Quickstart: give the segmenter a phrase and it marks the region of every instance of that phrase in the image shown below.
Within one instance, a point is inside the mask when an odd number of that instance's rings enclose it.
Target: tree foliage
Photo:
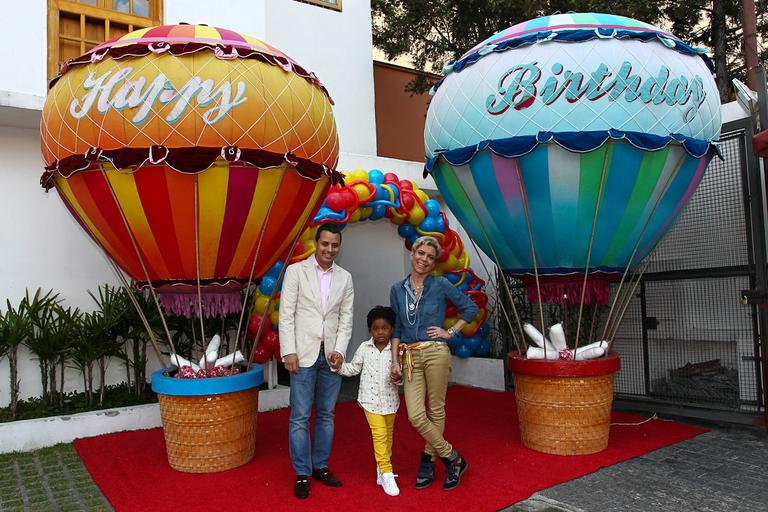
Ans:
[[[746,73],[741,46],[743,39],[741,3],[733,0],[648,0],[644,2],[624,0],[372,0],[373,20],[373,43],[391,60],[407,56],[415,69],[422,72],[408,87],[415,92],[424,92],[429,86],[429,72],[441,73],[444,63],[458,58],[479,42],[510,26],[535,17],[563,12],[603,12],[631,17],[669,29],[691,45],[709,47],[716,64],[718,88],[724,101],[730,94],[730,82],[732,78],[744,79]],[[758,34],[763,34],[768,27],[767,2],[760,2],[758,9]],[[761,49],[761,59],[768,58],[768,52]]]

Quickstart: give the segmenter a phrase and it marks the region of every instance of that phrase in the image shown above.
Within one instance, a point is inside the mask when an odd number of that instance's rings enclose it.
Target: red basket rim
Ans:
[[[515,373],[548,377],[577,377],[596,376],[616,373],[620,368],[620,358],[618,352],[611,352],[605,356],[597,359],[579,361],[571,360],[545,360],[529,359],[522,357],[518,351],[513,351],[508,354],[508,368]]]

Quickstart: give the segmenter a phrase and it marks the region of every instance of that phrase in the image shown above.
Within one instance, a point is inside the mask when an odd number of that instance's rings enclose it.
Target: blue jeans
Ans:
[[[310,475],[313,469],[327,468],[333,440],[334,426],[334,411],[342,380],[340,375],[332,372],[323,352],[321,350],[316,361],[311,367],[300,367],[298,373],[290,373],[290,401],[291,409],[289,425],[289,443],[291,462],[296,475]],[[316,409],[313,436],[314,443],[310,439],[309,422],[312,411],[313,403]]]

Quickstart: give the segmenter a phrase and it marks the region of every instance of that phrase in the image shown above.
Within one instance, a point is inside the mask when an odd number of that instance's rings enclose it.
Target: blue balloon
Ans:
[[[464,279],[461,284],[457,286],[457,290],[458,288],[461,292],[465,292],[468,291],[469,287],[469,279]]]
[[[384,182],[384,175],[381,171],[377,169],[373,169],[368,172],[369,178],[369,182],[378,185]]]
[[[407,238],[408,243],[412,246],[413,244],[420,236],[418,233],[413,233],[415,234],[411,235],[408,237]]]
[[[463,337],[456,334],[453,338],[449,339],[448,344],[452,352],[455,353],[462,344],[463,346]]]
[[[445,233],[446,229],[445,222],[442,217],[437,217],[436,220],[437,228],[434,230],[442,233]]]
[[[439,225],[436,218],[428,217],[419,225],[420,229],[425,232],[433,232],[438,231]]]
[[[456,273],[446,273],[444,277],[450,282],[455,285],[461,278],[462,274]]]
[[[481,326],[478,331],[478,333],[481,337],[482,338],[487,338],[490,332],[490,327],[487,322],[484,322]]]
[[[476,335],[464,339],[464,344],[470,351],[474,352],[480,344],[481,338]]]
[[[270,296],[272,293],[272,291],[276,284],[276,280],[273,276],[265,275],[262,279],[259,288],[260,292],[264,295]]]
[[[473,352],[473,355],[480,357],[488,357],[490,354],[490,342],[486,339],[481,339],[479,344]]]
[[[398,234],[403,238],[407,239],[412,236],[417,234],[414,226],[408,223],[404,223],[398,226]]]
[[[459,358],[465,359],[471,356],[472,352],[466,345],[462,344],[463,345],[460,345],[456,351],[456,356],[461,357]]]
[[[372,211],[369,219],[373,221],[374,220],[378,220],[384,217],[386,213],[386,205],[372,205]]]
[[[284,262],[282,260],[278,260],[266,273],[265,275],[268,276],[273,277],[276,279],[280,274],[284,266]]]
[[[441,207],[438,201],[434,200],[435,199],[430,199],[424,203],[425,209],[426,207],[428,217],[436,218],[440,218]]]

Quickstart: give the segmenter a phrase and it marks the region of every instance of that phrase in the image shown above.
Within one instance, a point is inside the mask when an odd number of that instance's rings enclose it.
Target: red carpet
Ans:
[[[335,440],[330,467],[344,483],[343,488],[329,488],[313,482],[310,498],[302,502],[292,496],[293,473],[289,460],[287,442],[288,409],[260,414],[255,460],[243,467],[220,473],[196,475],[177,472],[168,467],[161,429],[118,433],[75,441],[75,447],[96,483],[117,511],[214,511],[219,512],[305,510],[448,511],[452,510],[493,511],[525,499],[536,491],[583,476],[598,469],[701,434],[707,430],[675,422],[651,421],[640,426],[612,426],[609,448],[598,454],[572,457],[548,455],[526,449],[520,443],[513,394],[453,386],[449,388],[446,437],[466,456],[470,466],[459,488],[447,492],[442,489],[443,469],[439,463],[436,482],[429,489],[418,491],[413,488],[419,452],[424,446],[408,422],[403,403],[397,417],[393,461],[401,490],[400,497],[388,497],[375,483],[375,465],[368,426],[362,412],[354,401],[338,405]],[[615,412],[613,422],[638,422],[643,417]]]

